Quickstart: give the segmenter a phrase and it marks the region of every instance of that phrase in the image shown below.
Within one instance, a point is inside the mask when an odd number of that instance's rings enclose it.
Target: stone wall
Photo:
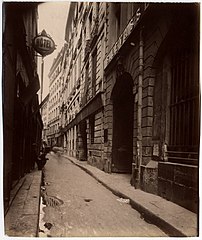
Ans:
[[[198,167],[196,166],[190,166],[182,164],[177,164],[166,162],[159,162],[158,165],[158,193],[161,197],[165,198],[170,201],[172,201],[192,211],[197,212],[198,210]]]
[[[140,186],[142,190],[159,195],[175,202],[195,211],[197,204],[197,167],[180,166],[160,161],[166,161],[164,145],[167,140],[166,131],[167,118],[166,114],[168,103],[167,94],[169,89],[167,73],[170,71],[169,66],[167,43],[171,41],[170,36],[173,27],[172,23],[173,15],[171,7],[164,16],[163,11],[158,11],[150,12],[149,18],[141,23],[142,27],[136,29],[136,30],[123,45],[119,52],[125,71],[131,75],[133,80],[134,109],[133,128],[133,164],[136,163],[137,152],[138,128],[137,118],[138,100],[139,58],[140,34],[140,29],[142,29],[143,45],[143,69],[141,119],[142,140],[140,139],[142,146],[142,158]],[[96,114],[95,135],[95,143],[90,145],[89,150],[89,163],[107,172],[111,172],[112,163],[113,123],[113,105],[111,97],[113,88],[116,82],[117,74],[117,60],[115,56],[105,70],[103,77],[104,103],[104,109],[101,115]],[[109,16],[106,20],[106,29],[104,29],[105,50],[110,48],[109,39],[110,35],[109,31],[113,26],[113,24],[109,26],[109,22],[113,20],[113,16]],[[162,77],[158,79],[157,74],[158,68],[163,66]],[[170,167],[171,169],[172,180],[168,175]],[[105,12],[110,13],[109,3]],[[101,126],[99,122],[103,117],[103,125]],[[194,179],[189,182],[192,172]],[[174,45],[176,36],[175,35],[172,41]],[[190,208],[189,206],[194,198],[194,202]],[[98,52],[102,46],[98,44]],[[160,119],[155,120],[159,113]],[[158,130],[158,135],[155,131]]]
[[[104,151],[104,145],[103,126],[103,111],[101,111],[95,114],[95,116],[94,121],[95,119],[94,126],[94,140],[92,144],[90,134],[90,129],[89,118],[88,121],[88,136],[87,140],[88,150],[88,163],[102,170],[104,170],[104,163],[103,159]]]
[[[113,128],[112,130],[113,124],[113,107],[111,99],[111,92],[113,87],[115,83],[114,74],[113,70],[112,70],[111,74],[105,77],[104,86],[105,93],[104,94],[105,103],[104,112],[104,124],[105,138],[106,138],[104,142],[104,159],[105,165],[104,170],[107,172],[111,172],[112,154],[112,134]]]

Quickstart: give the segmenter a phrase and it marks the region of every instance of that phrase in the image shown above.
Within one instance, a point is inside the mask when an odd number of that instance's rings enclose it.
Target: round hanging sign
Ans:
[[[43,56],[41,57],[43,57],[52,53],[56,48],[56,46],[52,38],[48,35],[47,34],[44,29],[41,33],[42,34],[37,35],[33,40],[33,47],[35,50],[37,52]]]

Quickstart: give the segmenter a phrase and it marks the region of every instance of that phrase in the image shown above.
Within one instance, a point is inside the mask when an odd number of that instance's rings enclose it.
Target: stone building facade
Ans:
[[[38,3],[14,3],[4,2],[2,11],[3,13],[3,21],[2,38],[3,42],[2,51],[2,69],[3,97],[2,101],[3,105],[3,174],[4,215],[10,207],[10,193],[12,189],[25,174],[33,170],[35,165],[35,160],[33,152],[39,152],[41,141],[41,134],[43,126],[39,109],[39,103],[37,93],[40,87],[37,71],[37,63],[36,54],[32,46],[32,40],[37,34],[37,17],[38,19],[37,7]]]
[[[62,82],[64,58],[64,52],[65,45],[54,60],[49,73],[48,75],[49,79],[49,87],[48,114],[48,128],[47,137],[48,143],[50,146],[61,145],[60,140],[61,142],[61,135],[59,127],[60,127],[60,104],[62,100],[61,94],[62,90]]]
[[[47,139],[48,129],[49,131],[48,127],[48,123],[49,119],[48,120],[49,114],[49,93],[44,99],[40,105],[41,113],[42,120],[43,124],[42,136],[43,142],[44,140],[47,144],[48,142],[48,137]]]
[[[76,157],[107,172],[125,173],[131,175],[131,184],[138,188],[165,198],[196,212],[198,207],[199,125],[199,42],[199,4],[182,4],[172,3],[168,4],[148,3],[114,3],[110,2],[98,3],[81,3],[71,3],[66,28],[66,38],[68,49],[66,55],[67,63],[64,78],[64,89],[62,113],[65,116],[61,130],[64,134],[66,141],[65,147],[69,155]]]
[[[108,133],[108,141],[105,154],[111,164],[111,170],[117,172],[132,172],[131,183],[145,191],[157,194],[192,210],[197,212],[198,196],[198,163],[199,141],[199,88],[198,65],[199,41],[199,10],[197,4],[132,4],[130,8],[128,4],[121,4],[109,3],[107,9],[108,13],[107,34],[107,54],[104,65],[105,75],[105,111],[108,111],[108,118],[105,118],[105,128]],[[128,16],[132,8],[134,16],[126,20],[123,15]],[[114,32],[121,32],[121,36],[115,37]]]
[[[61,131],[64,133],[65,145],[64,143],[65,148],[69,154],[82,160],[87,160],[92,164],[97,161],[101,163],[99,159],[102,158],[103,152],[103,106],[102,92],[103,86],[103,67],[104,53],[103,51],[105,42],[104,37],[104,15],[106,3],[87,3],[82,2],[78,3],[71,3],[66,26],[66,34],[65,38],[67,42],[68,49],[66,55],[66,66],[64,70],[65,74],[64,93],[64,99],[62,105],[63,122]]]

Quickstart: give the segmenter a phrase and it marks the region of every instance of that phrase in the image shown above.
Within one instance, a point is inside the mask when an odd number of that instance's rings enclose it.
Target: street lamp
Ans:
[[[45,30],[44,30],[36,36],[33,40],[33,43],[32,43],[34,50],[42,56],[39,57],[42,57],[41,70],[41,102],[42,102],[43,84],[43,80],[44,62],[44,57],[51,54],[56,48],[56,46],[52,38],[47,34]]]

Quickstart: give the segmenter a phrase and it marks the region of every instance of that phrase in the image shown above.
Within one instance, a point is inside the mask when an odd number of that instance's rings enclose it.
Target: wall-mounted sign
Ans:
[[[138,8],[135,14],[131,19],[121,35],[120,35],[118,39],[115,43],[110,50],[108,54],[104,60],[104,70],[107,67],[114,57],[115,56],[126,41],[129,36],[133,30],[136,26],[140,18],[141,14],[141,10],[142,9]]]
[[[33,40],[33,47],[35,50],[37,52],[43,56],[41,57],[43,57],[52,53],[56,48],[56,46],[52,38],[48,35],[47,34],[44,29],[41,33],[42,34],[37,35]]]

